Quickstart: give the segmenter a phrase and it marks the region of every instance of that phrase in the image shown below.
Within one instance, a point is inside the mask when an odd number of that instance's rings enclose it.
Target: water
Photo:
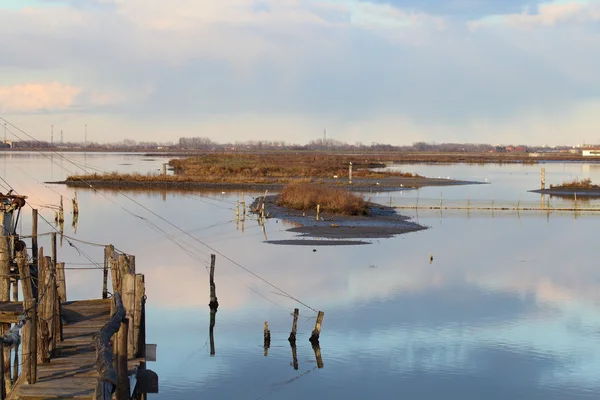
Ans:
[[[101,295],[102,274],[92,262],[102,263],[103,248],[74,240],[113,245],[136,256],[138,272],[145,273],[147,289],[147,342],[158,344],[158,361],[148,365],[160,375],[160,394],[150,398],[171,399],[212,398],[243,399],[365,398],[464,399],[592,399],[600,394],[600,346],[600,274],[594,249],[599,216],[587,215],[528,213],[519,217],[512,214],[419,213],[419,221],[431,229],[374,242],[368,246],[332,247],[278,246],[265,244],[261,227],[252,219],[236,229],[234,208],[240,192],[167,193],[127,192],[132,201],[112,191],[77,190],[81,212],[76,233],[70,223],[70,204],[66,202],[66,232],[75,248],[65,240],[58,256],[67,263],[67,283],[70,300]],[[490,181],[491,185],[421,188],[419,196],[464,199],[469,192],[474,199],[529,197],[527,190],[539,187],[539,165],[432,166],[410,165],[401,169],[426,175]],[[63,179],[67,173],[60,166],[76,171],[76,166],[56,156],[52,160],[36,154],[13,154],[8,158],[0,152],[0,175],[37,206],[58,204],[60,194],[72,199],[74,190],[61,186],[44,186],[38,182]],[[290,314],[298,304],[242,268],[246,268],[315,309],[326,311],[320,343],[323,367],[319,369],[308,339],[314,323],[314,312],[300,305],[297,371],[293,367],[291,350],[287,340],[292,320]],[[157,172],[164,159],[122,154],[66,154],[75,163],[104,170]],[[208,341],[208,277],[206,269],[211,253],[217,253],[216,285],[220,306],[216,317],[215,338],[216,356],[210,356]],[[547,183],[559,183],[566,179],[590,177],[600,183],[600,170],[585,164],[546,164]],[[293,238],[283,221],[267,220],[267,239]],[[268,320],[272,336],[271,347],[265,357],[262,340],[263,322]],[[19,230],[29,234],[30,218],[27,208]],[[148,209],[196,237],[196,241],[151,213]],[[54,211],[40,207],[41,215],[52,221]],[[40,233],[51,229],[40,221]],[[41,238],[41,245],[48,246],[48,237]]]

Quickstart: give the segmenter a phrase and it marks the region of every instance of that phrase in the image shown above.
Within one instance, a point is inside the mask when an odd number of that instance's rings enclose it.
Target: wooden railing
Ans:
[[[116,253],[113,246],[109,245],[105,249],[103,297],[108,297],[107,282],[109,266],[113,289],[113,297],[111,317],[109,321],[95,337],[97,359],[98,381],[94,398],[100,400],[111,399],[112,393],[116,393],[116,399],[129,399],[136,388],[129,388],[129,379],[128,360],[140,359],[140,363],[144,363],[145,353],[145,286],[144,275],[135,273],[135,257],[131,255],[120,254]]]

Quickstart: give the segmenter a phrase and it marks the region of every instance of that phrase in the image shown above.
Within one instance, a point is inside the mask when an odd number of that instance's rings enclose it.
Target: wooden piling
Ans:
[[[297,323],[299,314],[299,309],[295,307],[293,315],[293,320],[292,329],[290,335],[288,339],[289,342],[295,344],[296,340],[297,327]]]
[[[142,322],[143,322],[142,317],[143,305],[145,297],[145,282],[144,275],[138,273],[135,277],[135,299],[134,303],[135,307],[134,315],[133,332],[134,339],[133,346],[133,351],[134,357],[141,357],[145,349],[140,345],[145,341],[143,337]]]
[[[318,341],[312,343],[312,348],[314,352],[317,365],[318,368],[320,369],[324,367],[323,361],[322,358],[320,346],[318,342]]]
[[[135,261],[136,259],[134,255],[128,255],[126,256],[127,260],[127,264],[129,268],[129,272],[135,274],[136,272],[136,263]]]
[[[56,232],[52,232],[51,235],[51,249],[52,253],[51,254],[52,258],[52,262],[55,263],[57,262],[57,243],[56,238],[57,240],[57,236]]]
[[[316,221],[320,220],[319,219],[320,211],[320,204],[317,205],[316,216]]]
[[[318,314],[314,329],[310,338],[310,342],[314,344],[319,342],[319,338],[321,330],[322,320],[323,322],[324,312],[319,310]]]
[[[50,342],[50,353],[54,354],[57,342],[57,329],[58,325],[57,323],[58,319],[57,300],[57,275],[56,262],[51,262],[50,258],[46,256],[49,270],[49,275],[48,286],[44,287],[45,292],[44,297],[45,307],[49,318],[48,323],[51,341]]]
[[[26,321],[22,329],[23,357],[23,370],[26,375],[26,381],[30,384],[35,383],[37,378],[37,312],[36,301],[33,295],[33,289],[30,269],[27,260],[27,253],[24,251],[18,253],[17,260],[23,294],[23,309],[26,313]]]
[[[135,339],[134,335],[135,317],[135,274],[129,273],[122,276],[122,296],[128,322],[128,332],[127,357],[131,358],[135,358]]]
[[[10,301],[10,267],[11,257],[9,249],[9,239],[4,230],[4,225],[5,215],[2,209],[0,211],[0,285],[0,301]]]
[[[211,308],[210,313],[209,333],[210,349],[210,355],[212,356],[216,355],[215,354],[214,330],[216,317],[216,309]]]
[[[105,247],[104,256],[104,260],[103,281],[102,298],[107,300],[108,296],[108,271],[110,264],[110,262],[114,255],[114,245],[109,245]]]
[[[4,358],[0,363],[0,367],[3,371],[0,371],[0,379],[2,379],[1,387],[4,391],[4,393],[8,393],[11,389],[12,385],[11,376],[11,361],[10,363],[11,350],[10,346],[3,346],[0,350],[0,357]],[[0,329],[0,333],[3,334],[7,333],[11,329],[11,324],[1,324]]]
[[[270,347],[270,345],[271,337],[269,328],[268,323],[266,320],[264,323],[264,356],[268,356],[268,350]]]
[[[5,359],[4,354],[4,345],[1,341],[0,344],[0,399],[3,400],[6,398],[6,388],[4,363]],[[10,369],[8,370],[9,374],[10,374]]]
[[[244,192],[242,192],[241,202],[242,208],[242,221],[246,220],[245,219],[246,211],[246,205],[244,196]]]
[[[349,184],[352,184],[352,162],[349,162]]]
[[[298,364],[297,354],[297,350],[295,342],[296,341],[292,342],[291,343],[292,354],[293,362],[293,366],[294,370],[298,370],[299,365]]]
[[[56,264],[56,275],[57,283],[58,297],[61,303],[68,301],[67,296],[66,280],[65,271],[65,262],[60,262]]]
[[[211,310],[214,309],[215,313],[218,308],[218,302],[216,294],[216,286],[214,280],[215,267],[216,255],[211,253],[211,259],[209,279],[210,291],[210,299],[209,306]]]
[[[43,252],[43,248],[40,248],[40,254],[41,256],[38,261],[38,283],[41,287],[37,294],[38,310],[40,317],[38,322],[37,353],[37,363],[44,363],[49,362],[50,355],[49,351],[50,333],[48,326],[48,321],[51,316],[50,310],[48,308],[47,296],[45,296],[45,288],[49,287],[50,283],[49,268],[49,261],[50,257],[44,257]]]
[[[121,323],[117,338],[117,345],[118,349],[117,352],[118,356],[117,363],[117,375],[118,377],[116,395],[116,399],[129,399],[128,362],[127,364],[129,348],[128,347],[128,333],[129,321],[126,317]]]
[[[73,205],[73,213],[74,217],[78,216],[79,212],[78,201],[77,196],[77,192],[75,192],[74,195],[74,197],[72,201]]]
[[[545,168],[541,168],[541,189],[544,190],[546,185],[545,184],[546,181],[545,176]]]
[[[38,265],[38,210],[36,209],[32,209],[32,258],[35,265]]]
[[[60,204],[58,216],[58,220],[59,224],[63,224],[64,222],[64,212],[63,201],[63,197],[61,194],[60,199]]]
[[[113,293],[121,292],[120,291],[121,285],[121,281],[119,263],[119,259],[112,258],[110,262],[111,266],[111,277],[113,289]]]

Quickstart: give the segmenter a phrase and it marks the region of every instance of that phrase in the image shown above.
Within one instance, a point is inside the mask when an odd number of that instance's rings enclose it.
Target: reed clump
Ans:
[[[344,177],[348,175],[349,162],[353,162],[353,176],[358,178],[419,177],[419,175],[410,173],[386,171],[381,170],[386,164],[372,157],[366,156],[352,156],[324,154],[271,153],[269,154],[209,154],[181,159],[174,159],[169,162],[178,174],[190,177],[223,176],[230,177],[261,178],[331,178],[335,176]]]
[[[325,186],[313,183],[299,182],[294,182],[285,186],[280,193],[278,198],[277,205],[299,210],[311,210],[315,209],[319,204],[321,211],[347,215],[369,215],[369,204],[361,197],[342,189]]]
[[[567,181],[562,183],[558,185],[550,185],[550,189],[600,189],[599,185],[592,184],[591,178],[580,179],[575,179],[571,181]]]

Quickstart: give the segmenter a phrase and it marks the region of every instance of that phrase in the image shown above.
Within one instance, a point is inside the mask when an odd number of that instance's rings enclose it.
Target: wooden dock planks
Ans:
[[[92,338],[110,318],[110,305],[111,299],[103,300],[87,300],[67,302],[62,304],[64,324],[63,333],[65,341],[57,343],[56,353],[49,364],[38,364],[37,381],[34,385],[27,385],[22,374],[6,399],[22,399],[26,400],[43,399],[92,399],[98,378],[96,367],[96,353]]]

